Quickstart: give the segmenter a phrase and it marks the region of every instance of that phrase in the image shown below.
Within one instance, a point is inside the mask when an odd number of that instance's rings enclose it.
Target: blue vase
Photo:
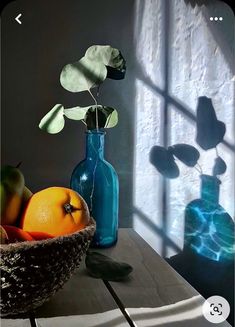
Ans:
[[[184,245],[185,249],[190,249],[197,252],[199,254],[212,260],[219,261],[234,260],[234,221],[219,203],[219,195],[220,181],[216,176],[201,175],[201,198],[193,201],[188,204],[185,210],[185,243]]]
[[[86,133],[86,158],[76,166],[72,174],[70,184],[71,188],[79,193],[86,201],[90,211],[90,213],[96,222],[96,232],[93,238],[92,247],[109,247],[117,242],[118,222],[118,207],[119,189],[118,176],[111,164],[104,159],[104,142],[105,132],[95,130],[91,130]]]

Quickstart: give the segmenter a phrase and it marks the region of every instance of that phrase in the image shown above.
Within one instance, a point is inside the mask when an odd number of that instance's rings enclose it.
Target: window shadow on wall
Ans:
[[[170,105],[174,107],[176,111],[177,111],[186,118],[190,124],[196,124],[196,117],[193,111],[179,100],[173,96],[169,92],[169,60],[170,42],[169,38],[170,32],[170,4],[169,0],[163,2],[163,9],[164,13],[163,24],[163,29],[164,41],[163,46],[164,60],[165,60],[163,64],[164,68],[164,89],[161,88],[154,83],[149,76],[146,75],[141,65],[136,60],[135,65],[136,77],[144,83],[152,92],[161,96],[164,102],[163,107],[163,119],[161,123],[164,127],[163,129],[162,142],[162,146],[167,146],[169,141],[170,128],[169,123],[169,107]],[[163,190],[162,195],[162,204],[163,202],[162,217],[163,223],[162,223],[164,235],[167,235],[167,195],[170,191],[167,183],[165,178],[162,178],[162,186]],[[235,152],[235,146],[226,140],[222,142],[229,151]],[[163,237],[163,248],[162,255],[165,256],[166,254],[166,245]],[[138,22],[143,24],[143,18],[141,14],[138,18]],[[143,9],[139,12],[143,14],[144,10]],[[143,3],[141,5],[143,8]]]
[[[164,85],[165,85],[164,89],[161,88],[154,83],[149,76],[146,75],[143,69],[137,60],[135,64],[136,73],[136,77],[144,83],[152,92],[161,96],[164,100],[163,111],[164,112],[163,119],[161,123],[164,127],[163,129],[162,142],[163,146],[168,146],[170,129],[169,122],[169,107],[170,105],[174,106],[175,110],[188,119],[189,124],[196,124],[196,116],[192,110],[180,101],[180,100],[169,94],[169,58],[170,44],[169,40],[170,24],[170,0],[163,1],[164,13],[164,17],[163,22],[164,26],[163,30],[164,40],[164,49],[163,49],[165,61],[164,64],[164,79],[165,77]],[[170,191],[165,178],[162,178],[163,190],[162,195],[162,199],[163,205],[162,214],[163,226],[162,235],[167,235],[167,206],[168,204],[166,199],[167,195]],[[230,151],[235,152],[235,146],[225,139],[222,142],[226,148]],[[163,237],[162,239],[163,245],[162,257],[166,255],[166,245]],[[144,21],[140,14],[139,20],[140,22]],[[150,225],[148,220],[146,218],[146,223]],[[139,209],[134,208],[134,212]],[[143,215],[141,220],[144,220]],[[141,12],[143,13],[143,9]]]
[[[196,254],[191,251],[181,251],[176,243],[168,237],[168,211],[167,209],[170,204],[168,202],[168,197],[170,190],[166,178],[162,177],[161,181],[162,185],[162,194],[160,194],[162,204],[161,221],[159,224],[162,228],[158,227],[144,212],[135,207],[133,209],[133,213],[152,231],[161,238],[162,244],[162,250],[161,255],[166,258],[167,247],[170,247],[180,253],[167,261],[206,298],[215,294],[223,296],[229,301],[232,309],[234,305],[233,291],[234,287],[233,277],[234,272],[233,263],[219,263]],[[163,65],[164,77],[164,88],[161,88],[153,82],[149,76],[147,76],[140,64],[136,61],[136,77],[149,89],[155,94],[159,95],[163,100],[163,118],[161,122],[163,127],[162,142],[163,147],[167,147],[169,142],[170,129],[169,122],[169,106],[171,106],[188,120],[189,124],[196,124],[196,116],[193,111],[179,100],[170,94],[169,89],[169,70],[170,64],[169,60],[170,42],[169,38],[170,32],[170,0],[163,1],[163,30],[164,40],[163,45],[164,61]],[[225,139],[222,143],[229,152],[235,152],[235,146]],[[232,310],[229,318],[230,324],[233,320],[234,312]],[[143,24],[143,17],[140,15],[137,20]],[[141,13],[145,12],[142,7]],[[218,274],[213,274],[216,270]]]

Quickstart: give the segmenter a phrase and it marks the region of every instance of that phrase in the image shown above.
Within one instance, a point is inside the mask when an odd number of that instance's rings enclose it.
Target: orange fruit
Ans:
[[[8,238],[8,243],[20,242],[25,241],[32,241],[34,240],[32,236],[26,232],[19,228],[14,226],[7,225],[3,225],[3,227],[7,234]]]
[[[83,198],[76,192],[70,189],[61,187],[51,187],[33,194],[30,198],[22,215],[21,222],[21,226],[24,231],[31,232],[39,232],[48,233],[54,237],[72,233],[82,229],[88,224],[90,217],[87,205]]]

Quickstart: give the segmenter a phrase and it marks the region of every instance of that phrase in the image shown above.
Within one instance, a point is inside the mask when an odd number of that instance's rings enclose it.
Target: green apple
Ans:
[[[1,173],[0,193],[1,205],[1,225],[12,225],[15,223],[20,211],[22,199],[25,183],[24,177],[20,170],[16,167],[8,166],[2,166]]]

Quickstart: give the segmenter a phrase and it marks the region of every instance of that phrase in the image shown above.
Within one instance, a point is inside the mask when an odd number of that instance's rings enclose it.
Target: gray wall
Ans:
[[[100,92],[100,103],[119,109],[119,126],[107,132],[106,143],[106,158],[111,162],[118,172],[120,181],[120,224],[128,227],[131,223],[133,153],[134,95],[133,75],[132,71],[134,14],[134,0],[115,1],[105,0],[49,0],[37,1],[25,0],[9,4],[5,9],[2,15],[2,123],[2,163],[15,165],[22,160],[21,168],[24,173],[28,187],[34,192],[46,187],[55,185],[68,186],[71,173],[74,167],[84,156],[84,125],[78,122],[67,121],[64,130],[58,135],[49,135],[39,130],[38,125],[41,118],[57,103],[61,103],[68,107],[79,105],[93,104],[92,100],[88,94],[84,93],[73,94],[62,88],[59,82],[60,71],[65,64],[72,62],[81,58],[88,47],[93,44],[109,44],[121,50],[127,61],[128,68],[125,80],[119,81],[107,80],[103,85]],[[14,18],[21,12],[22,25],[17,24]]]

